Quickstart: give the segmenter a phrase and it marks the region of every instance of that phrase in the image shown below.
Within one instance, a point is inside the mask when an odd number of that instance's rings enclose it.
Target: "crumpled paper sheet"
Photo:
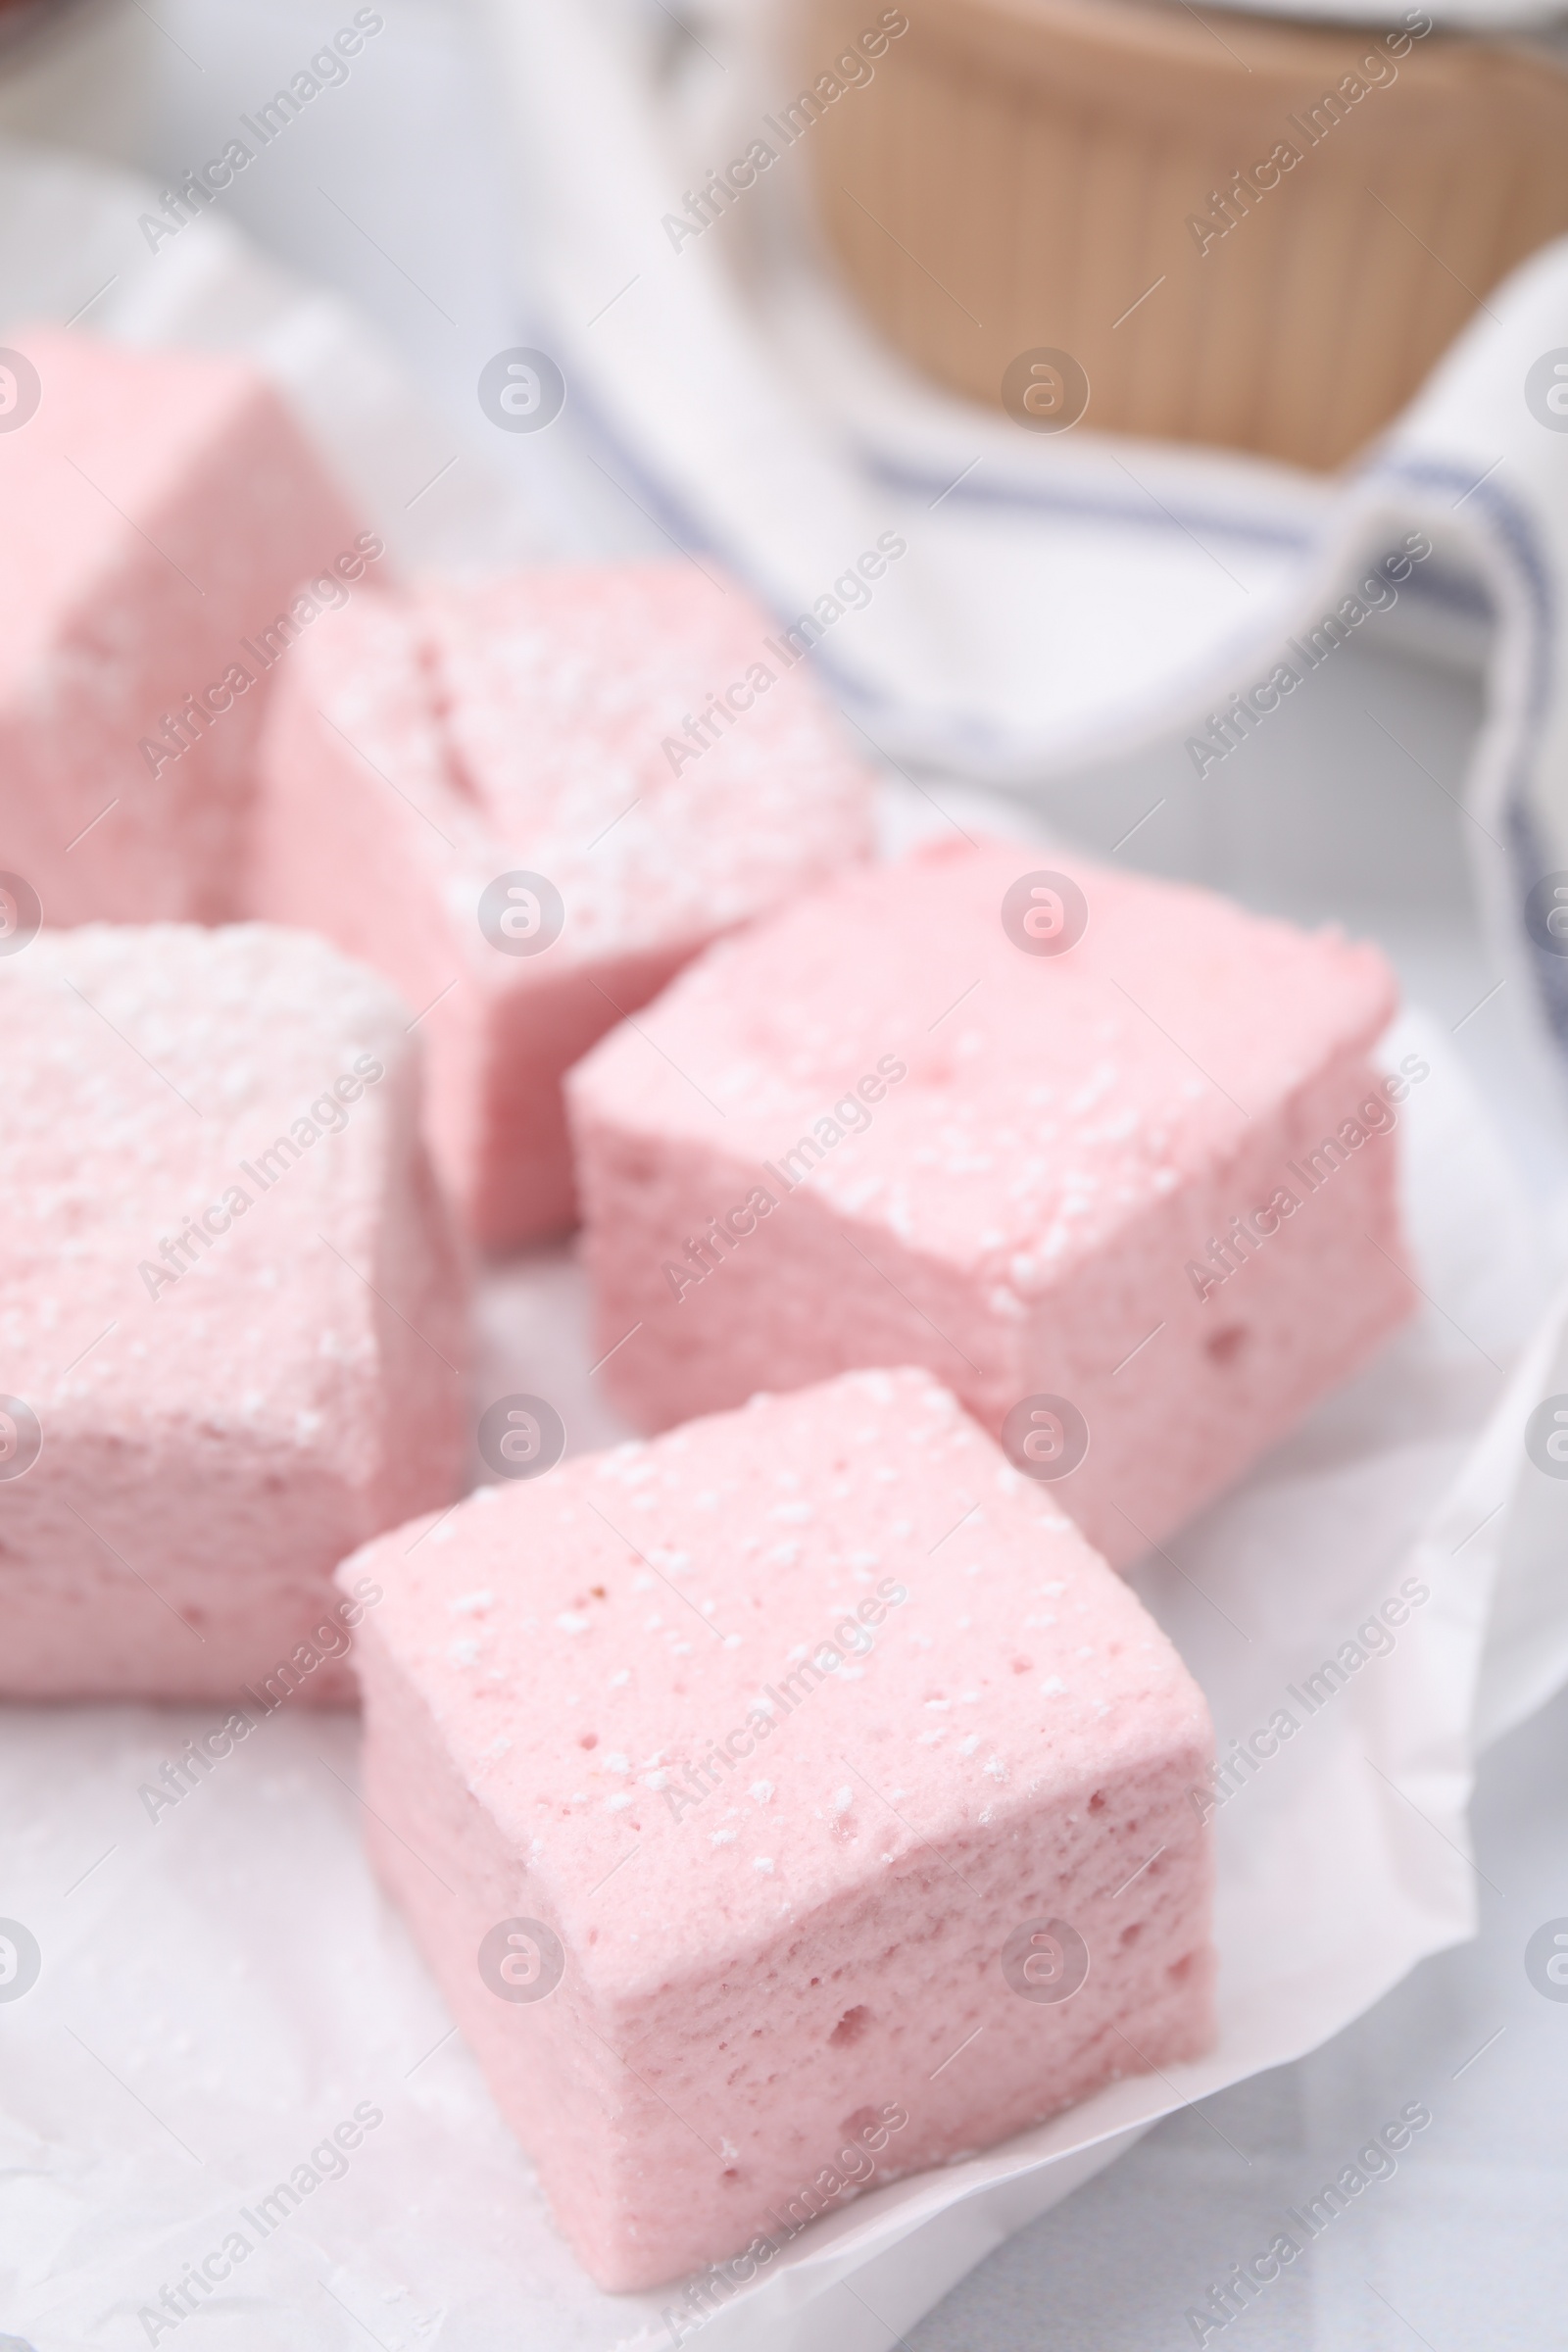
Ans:
[[[0,2004],[1,2163],[10,2179],[0,2235],[0,2314],[44,2352],[153,2341],[137,2315],[238,2228],[253,2243],[201,2327],[226,2352],[338,2352],[370,2333],[387,2350],[596,2352],[666,2342],[679,2288],[612,2298],[592,2287],[555,2233],[532,2177],[361,1852],[354,1719],[280,1711],[156,1822],[137,1792],[217,1712],[122,1707],[0,1712],[0,1815],[12,1828],[3,1908],[37,1936],[44,1968],[24,2000]],[[1423,1311],[1382,1356],[1134,1580],[1204,1683],[1225,1746],[1289,1707],[1301,1727],[1218,1811],[1221,2039],[1203,2062],[1128,2080],[1007,2146],[869,2193],[807,2233],[702,2329],[709,2352],[884,2348],[1001,2237],[1070,2191],[1161,2113],[1314,2046],[1371,2004],[1421,1957],[1471,1933],[1475,1897],[1464,1828],[1477,1704],[1489,1734],[1515,1722],[1568,1674],[1568,1581],[1560,1572],[1563,1486],[1533,1468],[1521,1443],[1527,1412],[1568,1373],[1560,1304],[1518,1355],[1542,1281],[1526,1218],[1445,1035],[1406,1015],[1387,1048],[1432,1063],[1400,1114]],[[593,1393],[580,1276],[564,1250],[490,1276],[480,1304],[484,1392],[530,1389],[559,1397],[574,1445],[618,1434]],[[352,2156],[264,2241],[244,2216],[356,2110],[379,2116]],[[1431,1596],[1309,1716],[1302,1684],[1412,1577]]]
[[[212,1714],[128,1707],[0,1710],[0,1819],[7,1824],[1,1911],[37,1936],[42,1974],[23,1999],[0,2001],[0,2323],[48,2352],[167,2342],[192,2324],[159,2309],[162,2292],[242,2229],[251,2241],[217,2300],[200,2305],[202,2340],[230,2352],[336,2352],[371,2337],[389,2352],[603,2352],[666,2341],[679,2289],[614,2298],[594,2290],[553,2230],[534,2180],[361,1855],[353,1718],[280,1712],[156,1822],[138,1792]],[[1402,1116],[1422,1313],[1382,1357],[1135,1580],[1208,1690],[1223,1741],[1250,1734],[1411,1575],[1431,1596],[1218,1814],[1221,2040],[1202,2063],[1126,2082],[1004,2148],[873,2192],[811,2230],[702,2330],[709,2351],[881,2350],[1008,2231],[1066,2195],[1164,2111],[1312,2047],[1366,2008],[1421,1957],[1469,1934],[1475,1906],[1463,1817],[1476,1741],[1517,1723],[1568,1676],[1568,1581],[1560,1571],[1568,1484],[1542,1476],[1522,1448],[1528,1412],[1568,1381],[1568,1299],[1544,1305],[1544,1256],[1446,1037],[1407,1020],[1390,1046],[1431,1060]],[[475,468],[411,522],[405,503],[450,445],[340,304],[293,288],[214,221],[196,224],[175,267],[149,283],[123,231],[128,182],[14,151],[0,154],[8,220],[43,232],[8,238],[0,270],[0,320],[68,315],[121,266],[91,323],[137,338],[229,342],[264,352],[388,535],[413,558],[525,547],[527,519],[499,496],[472,508]],[[480,1300],[486,1393],[528,1387],[557,1396],[578,1446],[619,1434],[593,1391],[581,1283],[566,1251],[497,1272]],[[359,2111],[362,2139],[343,2164],[322,2152],[306,2202],[267,2235],[241,2218]]]

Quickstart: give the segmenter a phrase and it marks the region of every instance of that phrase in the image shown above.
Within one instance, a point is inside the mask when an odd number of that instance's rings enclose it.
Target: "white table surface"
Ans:
[[[1539,1924],[1568,1912],[1568,1695],[1501,1744],[1485,1765],[1475,1811],[1482,1929],[1477,1942],[1428,1962],[1355,2027],[1318,2053],[1165,2122],[1116,2166],[983,2264],[903,2341],[928,2352],[1157,2352],[1196,2341],[1184,2311],[1282,2227],[1281,2210],[1314,2191],[1405,2100],[1426,2101],[1434,2127],[1281,2282],[1208,2343],[1344,2351],[1427,2344],[1430,2352],[1540,2352],[1568,2341],[1563,2112],[1568,2082],[1568,2004],[1544,2000],[1525,1978],[1524,1946]],[[1458,793],[1481,700],[1476,678],[1354,643],[1307,697],[1200,784],[1176,740],[1053,788],[1039,808],[1087,845],[1107,849],[1139,826],[1122,861],[1211,882],[1257,906],[1309,920],[1338,919],[1382,941],[1414,996],[1452,1028],[1533,1196],[1549,1217],[1568,1177],[1563,1109],[1524,1084],[1475,920]],[[474,431],[474,382],[486,359],[521,338],[527,292],[508,281],[497,228],[502,140],[462,8],[380,0],[387,24],[343,87],[330,91],[238,180],[226,201],[232,219],[294,270],[337,287],[376,320],[461,436]],[[306,0],[146,0],[146,84],[135,105],[42,124],[168,179],[218,149],[230,126],[354,12]],[[567,415],[558,430],[510,443],[551,544],[583,555],[664,551],[665,542],[586,455]]]

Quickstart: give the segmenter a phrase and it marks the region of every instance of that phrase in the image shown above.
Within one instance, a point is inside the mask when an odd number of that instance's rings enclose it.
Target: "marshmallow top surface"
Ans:
[[[370,1288],[392,1132],[412,1121],[405,1008],[386,983],[313,936],[249,923],[216,930],[180,925],[44,931],[0,965],[0,1033],[5,1034],[8,1115],[0,1129],[0,1185],[7,1210],[0,1246],[0,1335],[12,1392],[82,1419],[132,1405],[148,1421],[191,1417],[215,1427],[228,1413],[316,1436],[340,1378],[373,1354],[376,1300]],[[206,1242],[169,1259],[161,1245],[207,1215]],[[113,1319],[113,1342],[96,1339]]]
[[[227,545],[188,499],[191,478],[227,461],[265,463],[247,444],[259,413],[273,410],[276,397],[252,366],[216,353],[136,349],[51,326],[18,331],[16,341],[41,380],[37,410],[23,426],[0,436],[0,506],[5,513],[6,562],[0,568],[0,694],[25,683],[66,623],[80,623],[75,690],[93,697],[102,691],[98,672],[114,673],[137,622],[100,603],[125,564],[161,560],[194,613],[199,597],[231,593],[253,567],[242,539]],[[207,681],[199,673],[188,681],[193,692]]]
[[[396,784],[417,859],[438,881],[454,939],[491,978],[499,962],[480,938],[473,915],[478,893],[502,871],[542,872],[565,902],[564,932],[538,963],[512,963],[504,977],[551,977],[562,964],[700,942],[776,903],[789,878],[809,879],[870,847],[872,777],[809,677],[764,647],[769,620],[737,584],[722,589],[685,563],[542,568],[479,581],[429,583],[408,599],[368,591],[320,622],[310,645],[314,698],[344,739]],[[733,691],[738,707],[689,735],[685,724]]]
[[[1021,1477],[929,1374],[906,1371],[858,1373],[562,1465],[540,1479],[482,1489],[445,1517],[381,1538],[343,1566],[343,1584],[370,1573],[386,1590],[371,1622],[370,1678],[392,1664],[422,1700],[450,1756],[530,1872],[529,1898],[559,1923],[589,1972],[623,1990],[678,1965],[706,1938],[713,1949],[762,1940],[814,1904],[877,1876],[920,1839],[1005,1834],[1020,1811],[1091,1798],[1098,1776],[1207,1751],[1203,1698],[1164,1635],[1040,1487]]]
[[[986,1276],[1026,1301],[1099,1250],[1143,1207],[1230,1156],[1253,1120],[1272,1112],[1331,1058],[1373,1043],[1395,1011],[1396,983],[1376,949],[1255,916],[1206,892],[1114,871],[1030,846],[988,843],[940,847],[834,881],[702,956],[632,1027],[614,1030],[568,1081],[577,1118],[701,1142],[779,1191],[775,1172],[806,1138],[817,1148],[783,1173],[797,1181],[804,1166],[828,1209],[883,1221],[902,1242]],[[1025,953],[1003,926],[1003,899],[1022,876],[1065,873],[1087,900],[1087,925],[1073,947],[1057,956]]]

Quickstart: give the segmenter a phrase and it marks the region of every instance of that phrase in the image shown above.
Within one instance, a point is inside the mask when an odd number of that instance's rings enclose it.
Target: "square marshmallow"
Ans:
[[[705,956],[650,1009],[603,1042],[569,1083],[597,1326],[606,1384],[645,1429],[865,1362],[925,1361],[1118,1564],[1161,1540],[1370,1354],[1416,1301],[1401,1256],[1393,1128],[1411,1073],[1385,1082],[1368,1058],[1396,1004],[1393,977],[1375,950],[1252,916],[1209,894],[997,843],[938,848],[827,887]]]
[[[375,1531],[455,1495],[466,1456],[464,1283],[451,1232],[418,1137],[416,1051],[391,989],[321,942],[268,928],[93,927],[42,935],[0,964],[0,1021],[6,1087],[0,1198],[0,1693],[16,1698],[259,1696],[351,1697],[332,1568]]]
[[[445,1520],[380,1539],[339,1572],[385,1588],[357,1654],[366,1701],[365,1793],[369,1846],[583,2263],[608,2288],[644,2286],[751,2247],[754,2266],[845,2193],[998,2140],[1124,2075],[1198,2054],[1211,2037],[1210,1850],[1199,1804],[1213,1741],[1203,1698],[1159,1628],[1070,1524],[923,1371],[860,1373],[472,1495]]]
[[[562,1075],[609,1027],[646,1003],[704,945],[870,849],[871,784],[814,688],[768,644],[766,618],[738,588],[720,589],[687,564],[552,569],[357,602],[302,646],[275,704],[265,748],[256,910],[321,931],[393,977],[419,1013],[430,1058],[429,1126],[438,1168],[474,1236],[498,1250],[566,1226],[575,1212]]]
[[[0,360],[0,397],[11,418],[0,439],[0,940],[41,907],[43,921],[217,919],[240,909],[244,827],[262,712],[277,661],[320,606],[343,598],[382,545],[360,527],[274,390],[253,367],[222,356],[131,349],[40,327]]]

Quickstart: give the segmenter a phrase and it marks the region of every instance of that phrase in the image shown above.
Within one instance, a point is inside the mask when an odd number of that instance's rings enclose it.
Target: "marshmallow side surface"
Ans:
[[[22,1403],[0,1470],[0,1690],[12,1697],[264,1697],[352,1698],[332,1568],[370,1534],[457,1494],[466,1453],[466,1273],[418,1136],[417,1050],[406,1036],[407,1013],[385,983],[318,940],[245,924],[214,932],[179,925],[45,932],[0,969],[9,1112],[0,1140],[7,1216],[1,1245],[0,1387]]]
[[[1205,1788],[1213,1740],[1203,1697],[1153,1620],[1066,1519],[924,1371],[857,1374],[470,1496],[449,1517],[377,1540],[339,1571],[383,1589],[356,1655],[365,1690],[367,1831],[373,1854],[582,2261],[606,2287],[644,2286],[728,2255],[864,2185],[1002,2138],[1121,2075],[1199,2053],[1212,2035],[1211,1851],[1194,1790]]]
[[[138,351],[52,327],[16,335],[40,379],[37,411],[0,439],[0,501],[7,520],[0,558],[0,867],[23,874],[54,926],[93,920],[221,919],[243,909],[245,830],[258,736],[274,670],[322,599],[296,604],[309,578],[327,576],[329,601],[348,592],[334,565],[366,570],[359,524],[270,384],[250,365],[209,353]]]
[[[1004,899],[1042,865],[1039,850],[992,843],[937,849],[829,885],[702,957],[658,1003],[589,1054],[568,1081],[600,1353],[623,1340],[603,1377],[644,1429],[866,1362],[925,1361],[995,1433],[1027,1423],[1035,1468],[1106,1557],[1123,1564],[1185,1519],[1367,1357],[1417,1302],[1398,1231],[1396,1107],[1369,1056],[1396,1004],[1393,977],[1374,949],[1255,917],[1209,894],[1070,861],[1086,923],[1062,953],[1034,954],[1003,925]]]

